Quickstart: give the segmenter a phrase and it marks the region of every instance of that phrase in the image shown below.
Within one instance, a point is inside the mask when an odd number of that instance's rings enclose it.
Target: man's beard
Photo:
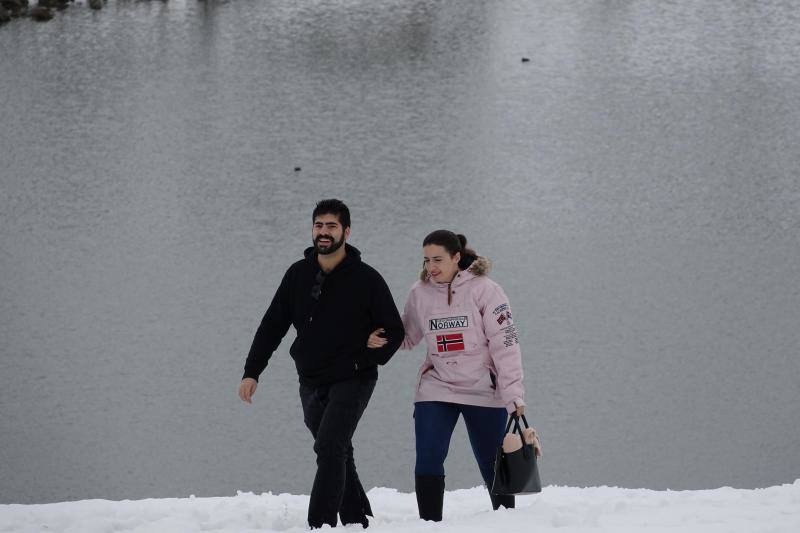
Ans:
[[[319,236],[313,241],[314,247],[318,254],[323,255],[328,255],[336,251],[344,244],[345,240],[344,234],[338,242],[331,236],[324,236],[330,238],[332,242],[329,246],[320,246],[319,241],[323,236]]]

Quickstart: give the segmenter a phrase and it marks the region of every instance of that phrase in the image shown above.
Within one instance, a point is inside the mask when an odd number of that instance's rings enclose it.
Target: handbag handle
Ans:
[[[514,425],[514,429],[510,432],[519,434],[522,444],[523,455],[529,459],[534,452],[534,445],[526,444],[522,429],[519,422],[520,417],[514,413],[509,416],[509,419],[505,431],[506,435],[511,428],[512,422]],[[524,414],[521,417],[526,429],[530,427]]]
[[[512,413],[509,417],[509,419],[504,433],[508,433],[511,428],[512,423],[515,423],[515,428],[514,426],[515,433],[519,427],[519,420],[520,416],[519,416],[514,413]],[[526,429],[531,427],[530,426],[524,414],[521,417]],[[522,435],[521,428],[518,432]]]

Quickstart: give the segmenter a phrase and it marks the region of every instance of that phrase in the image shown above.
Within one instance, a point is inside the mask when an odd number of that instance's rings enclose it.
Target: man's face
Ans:
[[[349,235],[350,228],[343,228],[337,216],[333,214],[323,214],[315,218],[312,228],[312,240],[317,253],[321,255],[327,255],[332,253],[339,249],[345,242]]]

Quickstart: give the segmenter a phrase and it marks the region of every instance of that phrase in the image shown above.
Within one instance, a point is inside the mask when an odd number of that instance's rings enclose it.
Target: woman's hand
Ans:
[[[523,405],[516,407],[515,416],[520,417],[524,415],[525,406]]]
[[[386,332],[383,328],[378,328],[370,334],[367,343],[368,348],[374,349],[381,348],[387,344],[388,340],[380,335]]]

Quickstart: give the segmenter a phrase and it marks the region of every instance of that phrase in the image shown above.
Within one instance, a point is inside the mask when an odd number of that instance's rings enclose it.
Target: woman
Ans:
[[[423,268],[419,280],[411,287],[402,318],[406,333],[402,349],[411,349],[425,338],[427,345],[427,354],[419,372],[415,402],[415,426],[416,448],[415,486],[420,518],[439,522],[442,517],[444,486],[444,464],[453,430],[459,416],[463,416],[475,457],[487,487],[492,487],[495,454],[504,437],[507,414],[523,415],[525,407],[521,353],[508,299],[499,285],[487,277],[490,267],[489,261],[468,248],[466,238],[447,230],[436,230],[423,240]],[[514,507],[514,496],[490,495],[494,509]],[[378,329],[369,337],[368,347],[379,349],[385,342]]]

